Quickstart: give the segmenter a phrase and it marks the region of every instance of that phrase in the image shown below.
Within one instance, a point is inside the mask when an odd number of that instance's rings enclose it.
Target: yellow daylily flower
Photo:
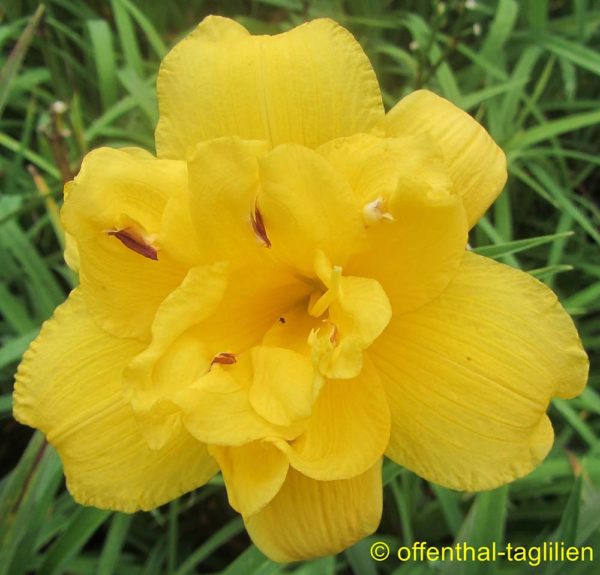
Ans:
[[[385,114],[376,77],[366,56],[349,32],[328,19],[316,20],[275,36],[252,36],[233,20],[209,16],[165,57],[158,76],[160,118],[156,132],[157,157],[138,149],[97,149],[86,156],[77,178],[66,186],[62,219],[68,240],[68,263],[79,272],[80,284],[43,327],[18,367],[13,410],[17,420],[43,431],[62,459],[69,491],[79,503],[129,512],[156,507],[206,483],[220,468],[231,504],[243,517],[250,535],[263,552],[276,561],[294,561],[338,552],[377,529],[382,507],[381,461],[384,455],[431,481],[450,488],[473,491],[493,488],[526,474],[544,459],[554,438],[546,412],[551,398],[579,395],[586,381],[588,362],[571,319],[548,288],[525,273],[466,251],[468,231],[499,194],[506,180],[505,156],[478,122],[441,97],[422,89],[406,97]]]

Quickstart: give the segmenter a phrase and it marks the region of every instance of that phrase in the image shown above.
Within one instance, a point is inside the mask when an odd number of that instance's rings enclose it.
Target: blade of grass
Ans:
[[[45,9],[44,5],[40,4],[30,19],[25,29],[21,35],[3,67],[0,71],[0,118],[2,115],[7,101],[11,92],[11,85],[20,67],[33,39],[36,30],[39,25]]]
[[[559,239],[571,237],[574,235],[574,231],[564,231],[564,232],[531,238],[500,243],[498,244],[473,248],[473,252],[487,257],[496,258],[510,254],[522,252],[548,243],[552,243]]]
[[[116,61],[113,46],[111,30],[106,21],[98,19],[86,21],[86,23],[91,43],[91,49],[93,56],[97,73],[98,85],[103,109],[110,108],[117,100],[117,91],[118,85],[116,71]]]
[[[111,0],[112,9],[116,24],[122,50],[124,54],[126,65],[134,71],[138,76],[142,76],[143,72],[143,62],[132,21],[130,15],[123,4],[120,0]]]
[[[134,516],[122,513],[114,513],[107,534],[97,567],[97,575],[111,575],[118,572],[117,567],[122,548],[125,542],[133,517]]]

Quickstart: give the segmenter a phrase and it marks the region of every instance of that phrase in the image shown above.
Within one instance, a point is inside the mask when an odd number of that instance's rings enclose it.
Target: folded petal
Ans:
[[[405,97],[386,115],[384,125],[387,136],[396,137],[428,133],[441,151],[453,182],[453,191],[462,198],[468,217],[469,227],[473,226],[493,202],[502,190],[506,181],[506,157],[482,126],[470,116],[448,101],[427,90],[419,90]]]
[[[168,295],[158,308],[151,329],[150,344],[128,364],[124,374],[124,392],[140,421],[141,428],[151,447],[157,449],[163,446],[173,432],[178,432],[179,411],[171,400],[180,390],[192,385],[198,378],[208,372],[213,359],[207,339],[193,328],[212,315],[222,301],[227,285],[227,266],[221,262],[210,265],[198,266],[190,269],[180,286]]]
[[[310,417],[313,403],[320,385],[320,377],[316,374],[309,357],[288,349],[277,347],[257,346],[252,351],[252,358],[254,374],[252,384],[249,391],[249,400],[256,412],[272,423],[285,426]]]
[[[310,277],[314,275],[315,258],[321,249],[334,265],[343,265],[350,255],[364,246],[364,228],[360,212],[360,206],[349,185],[320,154],[301,146],[289,144],[277,148],[259,161],[261,185],[256,204],[273,256],[290,267]]]
[[[440,152],[432,138],[426,134],[382,138],[369,134],[360,134],[327,142],[321,146],[317,150],[350,184],[363,208],[363,218],[368,225],[369,221],[368,205],[375,200],[380,199],[379,208],[385,208],[398,188],[418,188],[422,193],[432,189],[450,191],[452,183]],[[381,210],[380,217],[385,214],[385,210]],[[377,217],[376,213],[370,215]]]
[[[14,396],[14,415],[20,422],[40,428],[61,456],[70,493],[79,503],[129,512],[141,509],[151,509],[203,484],[216,472],[217,466],[204,445],[194,439],[184,429],[161,449],[151,450],[140,433],[134,414],[122,394],[122,373],[125,366],[141,349],[141,344],[135,340],[116,338],[98,327],[87,310],[81,291],[75,290],[64,304],[57,309],[53,318],[45,323],[40,334],[27,351],[17,373]]]
[[[126,374],[125,391],[139,417],[151,416],[144,429],[153,446],[160,446],[172,427],[168,417],[156,417],[149,412],[156,409],[160,413],[170,412],[174,396],[192,385],[210,370],[212,362],[222,353],[238,357],[260,343],[264,335],[289,307],[305,297],[308,290],[306,285],[271,267],[264,267],[258,271],[244,267],[233,269],[222,261],[191,268],[182,283],[166,297],[157,310],[151,328],[150,344],[129,364]]]
[[[392,415],[392,432],[387,456],[429,480],[451,488],[471,491],[493,488],[526,474],[541,462],[552,445],[553,432],[545,412],[553,396],[571,397],[581,392],[587,377],[588,362],[572,321],[549,289],[525,273],[468,252],[455,278],[440,296],[417,311],[394,318],[384,333],[369,350],[385,386]]]
[[[194,153],[188,163],[189,184],[191,207],[191,218],[197,234],[202,240],[202,256],[206,262],[221,259],[243,261],[247,264],[259,260],[267,248],[265,240],[259,236],[255,221],[256,201],[259,185],[259,168],[258,159],[270,149],[267,141],[245,141],[231,137],[202,142],[195,147]]]
[[[255,514],[265,507],[276,495],[283,484],[288,472],[289,465],[287,456],[272,443],[268,441],[257,441],[237,447],[213,447],[211,452],[219,463],[227,489],[228,498],[231,506],[245,517]]]
[[[246,528],[253,541],[263,553],[273,560],[281,562],[290,562],[338,553],[374,531],[379,524],[382,508],[381,464],[379,462],[363,474],[351,479],[332,481],[316,481],[290,469],[283,485],[273,500],[261,511],[245,519]]]
[[[395,194],[390,197],[386,207],[393,219],[380,221],[368,227],[368,248],[350,259],[345,270],[347,274],[372,278],[380,284],[388,297],[395,316],[416,309],[435,298],[449,283],[459,267],[467,242],[467,226],[465,214],[462,204],[458,198],[449,194],[443,189],[420,186],[418,181],[402,178]]]
[[[160,118],[156,133],[158,155],[165,158],[186,159],[189,149],[201,141],[227,136],[238,136],[244,139],[268,140],[274,145],[293,141],[311,147],[337,137],[373,130],[384,114],[378,83],[367,57],[351,34],[331,20],[318,19],[276,36],[252,36],[238,23],[222,17],[209,16],[168,54],[162,63],[158,78],[158,91]]]
[[[172,190],[187,187],[186,165],[182,162],[158,160],[146,152],[135,149],[118,150],[102,148],[87,154],[76,179],[67,185],[68,190],[61,214],[66,231],[75,238],[79,257],[80,281],[89,310],[102,327],[117,337],[147,338],[155,310],[167,294],[179,284],[186,270],[161,243],[161,223],[164,207]]]
[[[303,428],[294,426],[280,427],[271,423],[256,413],[249,400],[248,389],[252,380],[252,367],[249,355],[236,358],[234,364],[228,365],[214,364],[208,373],[199,378],[193,385],[182,390],[174,396],[173,401],[183,411],[183,423],[192,435],[204,443],[225,446],[239,446],[264,438],[277,438],[292,439],[300,434]]]
[[[352,378],[359,374],[363,366],[363,351],[380,335],[387,325],[392,315],[392,309],[387,296],[380,284],[374,279],[349,276],[339,278],[337,293],[333,295],[334,299],[329,306],[329,315],[323,326],[312,333],[309,340],[313,347],[313,353],[320,371],[324,375],[331,378]],[[331,286],[329,290],[311,309],[317,308],[320,301],[327,297],[333,288]]]
[[[259,268],[243,267],[231,270],[228,276],[227,288],[220,305],[211,316],[197,325],[195,329],[207,342],[213,356],[221,352],[240,354],[261,342],[262,338],[287,310],[308,299],[309,286],[290,275],[272,266],[265,265]],[[291,324],[286,326],[294,329]]]
[[[376,370],[368,361],[359,376],[353,379],[343,380],[330,380],[326,382],[316,402],[306,431],[288,446],[284,446],[293,467],[303,474],[314,479],[323,480],[349,479],[362,473],[373,466],[382,456],[389,442],[390,430],[390,414],[385,392]]]

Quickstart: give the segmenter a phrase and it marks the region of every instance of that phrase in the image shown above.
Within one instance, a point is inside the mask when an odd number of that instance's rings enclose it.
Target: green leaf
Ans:
[[[465,543],[474,548],[489,547],[495,543],[499,547],[504,546],[504,536],[508,497],[508,487],[504,486],[494,490],[482,492],[477,495],[466,520],[463,524],[455,543]],[[440,572],[443,575],[492,575],[496,569],[493,562],[466,561],[461,563],[455,562],[445,562]]]
[[[110,575],[118,572],[117,567],[122,548],[125,542],[134,515],[119,513],[114,513],[108,531],[98,564],[97,571],[97,575]]]
[[[600,123],[600,111],[593,111],[580,114],[572,114],[567,117],[548,121],[515,135],[505,146],[506,151],[518,150],[526,148],[562,134],[572,132],[579,129]]]
[[[86,22],[90,38],[92,51],[98,76],[98,82],[103,110],[113,105],[117,99],[117,90],[118,86],[117,82],[115,54],[113,49],[112,32],[106,21],[95,19]]]
[[[64,568],[68,566],[69,560],[75,557],[98,529],[111,515],[110,511],[97,509],[89,507],[79,507],[69,524],[65,532],[55,543],[46,555],[44,560],[39,570],[39,575],[56,575],[62,572]]]
[[[214,533],[208,540],[191,554],[188,557],[180,566],[175,573],[175,575],[186,575],[195,572],[195,567],[205,559],[210,556],[213,551],[223,545],[236,535],[245,529],[242,518],[237,518],[232,520],[219,530]]]
[[[134,27],[129,13],[121,0],[111,0],[111,4],[118,32],[121,47],[123,51],[127,67],[133,70],[138,76],[142,76],[143,72],[143,62],[138,43]]]
[[[584,46],[580,43],[576,43],[559,36],[545,36],[540,39],[540,44],[558,56],[565,59],[578,66],[592,72],[597,75],[600,75],[600,55],[597,50],[593,50]]]

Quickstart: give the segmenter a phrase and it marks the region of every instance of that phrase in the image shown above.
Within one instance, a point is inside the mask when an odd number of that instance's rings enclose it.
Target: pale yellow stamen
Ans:
[[[362,212],[364,224],[368,226],[378,223],[382,220],[390,221],[394,221],[393,215],[385,210],[385,201],[383,197],[379,197],[364,206]]]

